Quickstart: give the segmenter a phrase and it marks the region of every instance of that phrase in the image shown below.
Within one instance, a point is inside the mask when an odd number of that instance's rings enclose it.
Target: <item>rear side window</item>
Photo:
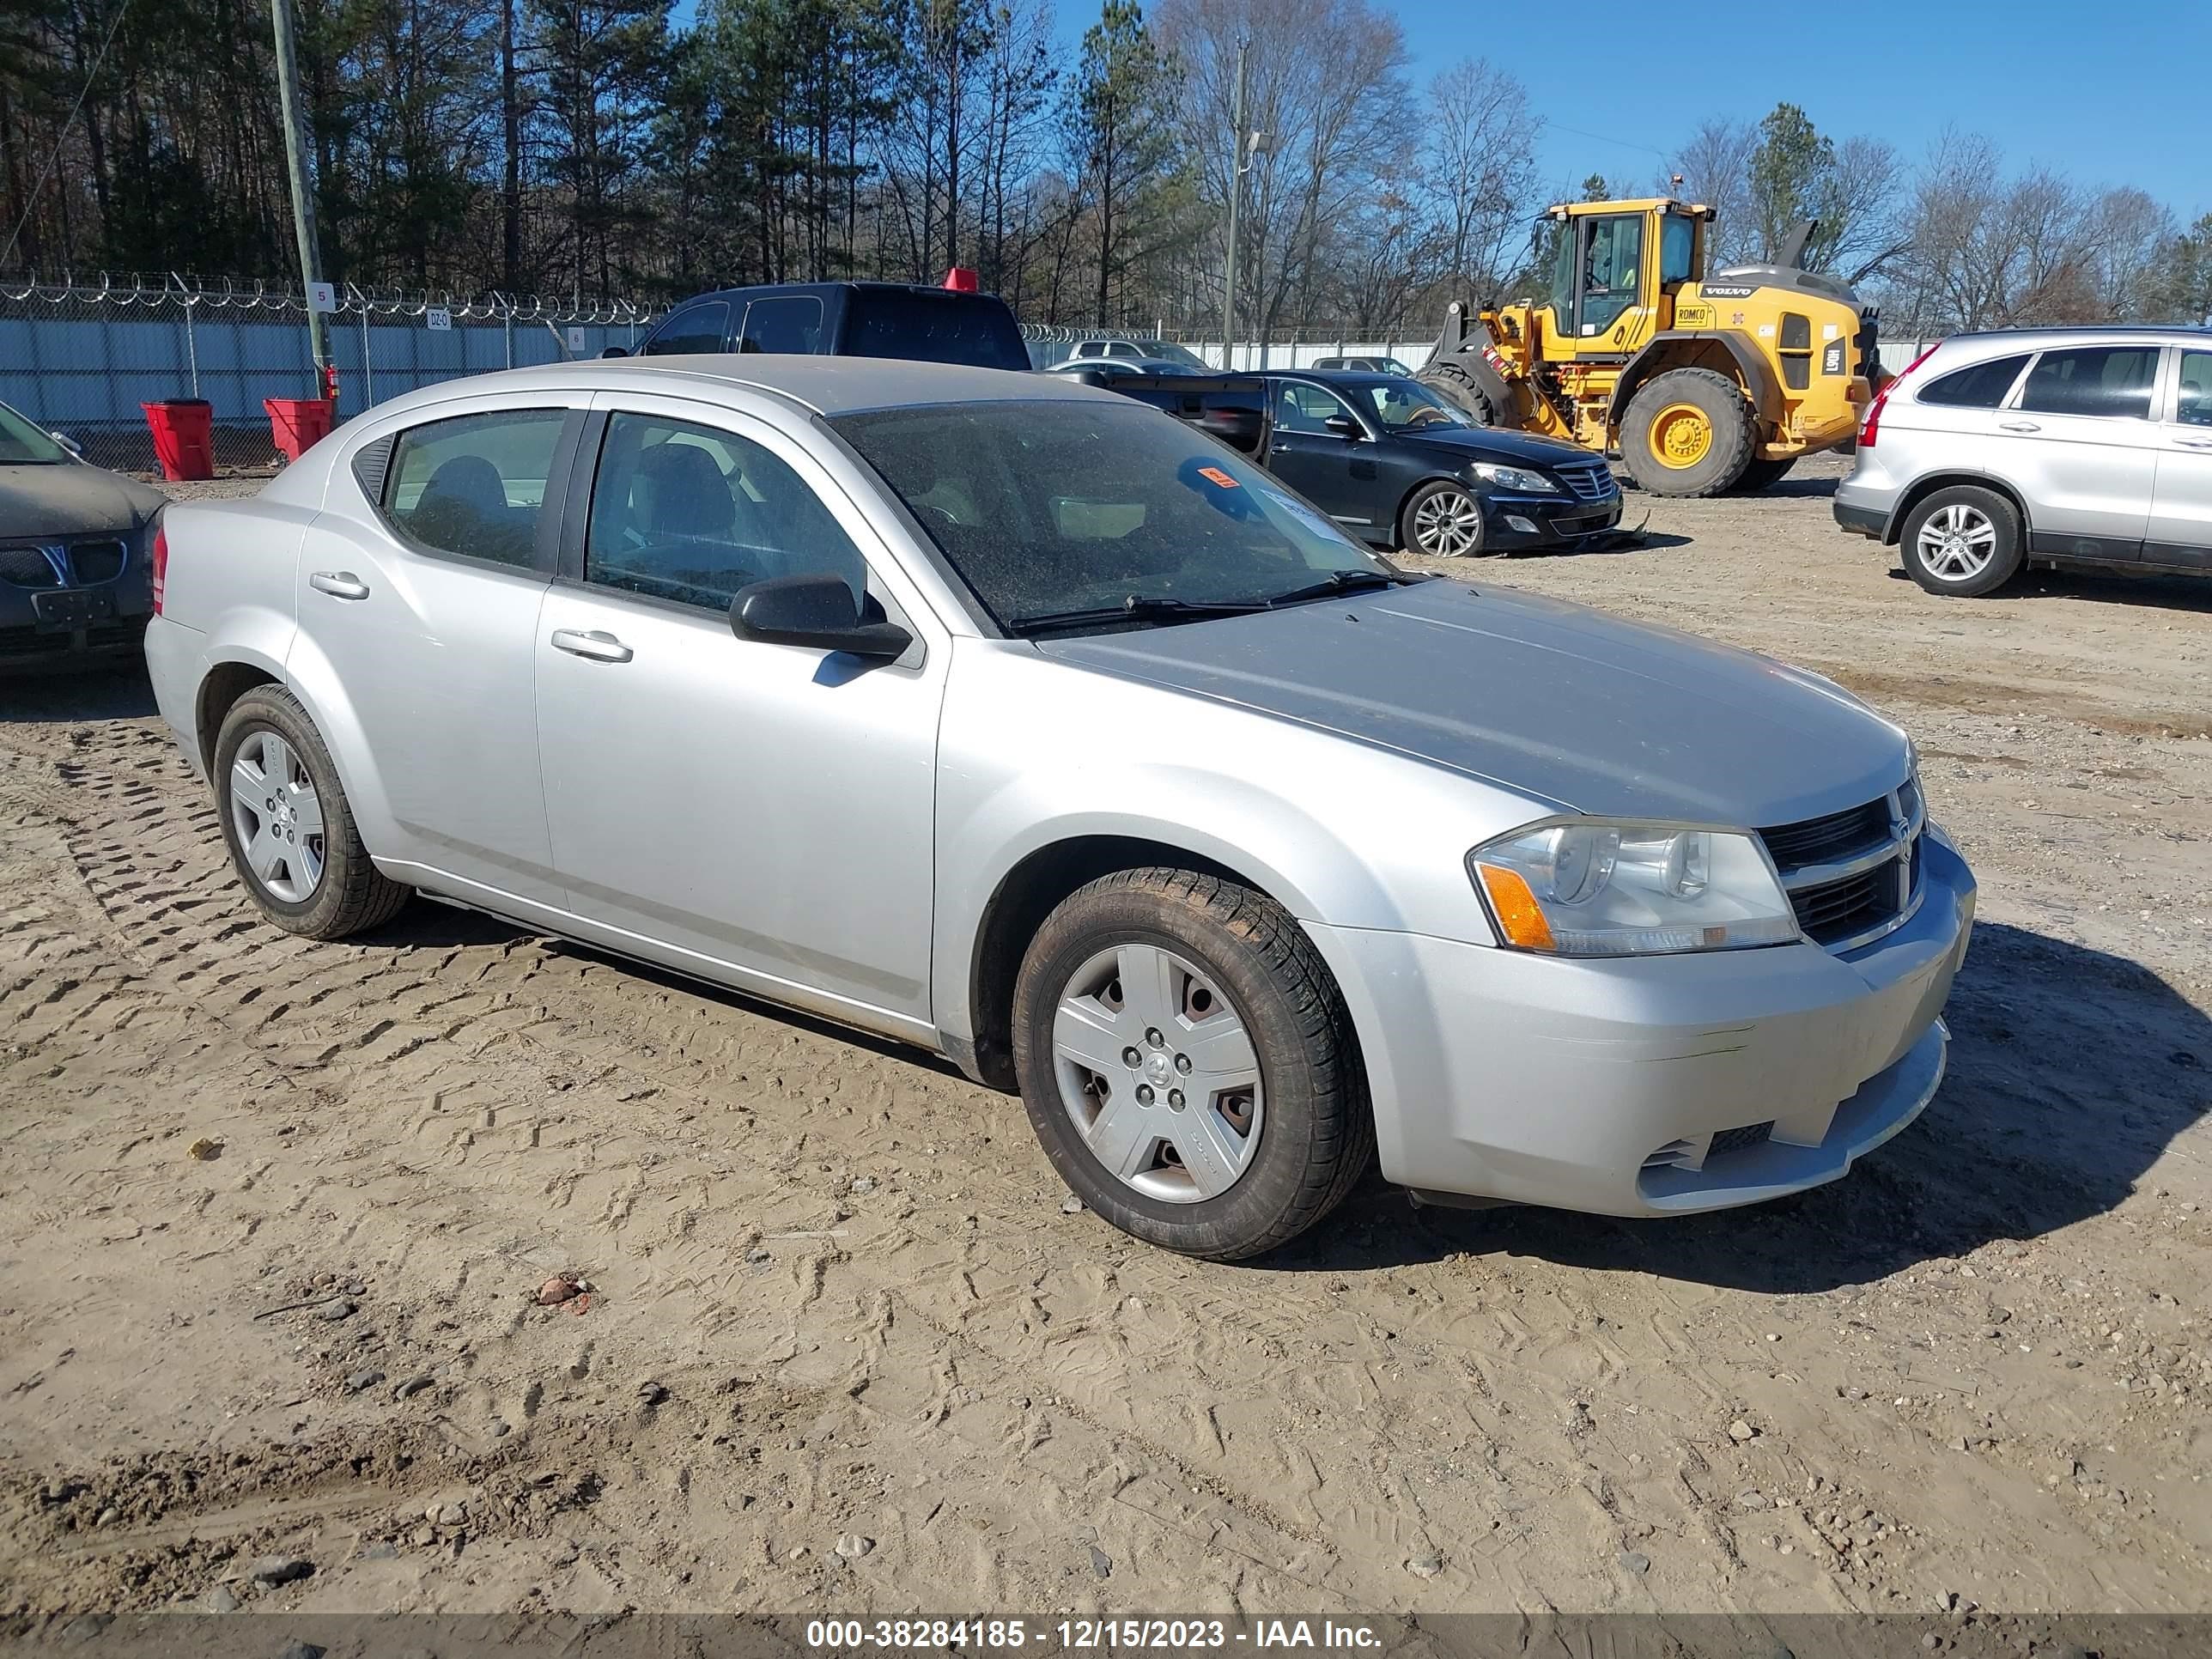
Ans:
[[[730,324],[730,308],[726,302],[718,301],[686,307],[671,314],[642,347],[642,355],[663,355],[716,353],[723,350]]]
[[[740,348],[742,351],[775,354],[814,354],[821,351],[823,313],[822,301],[815,295],[789,295],[752,301],[747,309]]]
[[[2042,413],[2148,419],[2160,348],[2142,346],[2079,348],[2044,352],[2031,369],[2020,401],[2020,409]]]
[[[1917,401],[1923,404],[1978,409],[1996,409],[2002,403],[2028,359],[2026,353],[1973,365],[1942,376],[1929,383],[1917,393]]]
[[[860,289],[853,293],[842,350],[850,355],[933,362],[1026,371],[1030,362],[1012,317],[1002,301],[992,296],[945,293]]]
[[[532,568],[549,477],[568,412],[558,409],[513,410],[459,417],[416,427],[398,434],[386,476],[384,507],[387,517],[410,539],[431,550],[524,569]]]

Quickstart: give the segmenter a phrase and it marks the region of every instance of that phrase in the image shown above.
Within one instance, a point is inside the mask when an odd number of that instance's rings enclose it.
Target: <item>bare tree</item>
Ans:
[[[1759,139],[1756,131],[1747,124],[1715,117],[1703,121],[1670,161],[1667,176],[1660,181],[1662,191],[1713,208],[1717,216],[1707,233],[1708,268],[1748,261],[1756,256],[1758,234],[1749,188],[1750,161]]]
[[[2087,263],[2100,316],[2113,321],[2160,320],[2162,296],[2157,289],[2162,264],[2178,234],[2172,213],[2138,188],[2120,187],[2105,190],[2088,206],[2085,222]]]
[[[1462,60],[1436,76],[1428,85],[1423,181],[1438,209],[1448,245],[1446,276],[1473,288],[1480,302],[1493,302],[1518,259],[1529,216],[1538,208],[1534,146],[1543,124],[1530,106],[1526,89],[1516,78],[1480,58]]]

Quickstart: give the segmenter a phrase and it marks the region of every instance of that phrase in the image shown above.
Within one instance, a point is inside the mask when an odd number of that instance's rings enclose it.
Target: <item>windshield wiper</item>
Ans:
[[[1134,620],[1170,620],[1249,613],[1266,609],[1272,601],[1196,601],[1163,596],[1130,595],[1117,605],[1034,614],[1014,617],[1006,624],[1009,632],[1018,633]]]
[[[1425,575],[1374,569],[1356,568],[1332,571],[1325,579],[1273,597],[1266,603],[1272,607],[1382,586],[1394,586],[1429,580]]]

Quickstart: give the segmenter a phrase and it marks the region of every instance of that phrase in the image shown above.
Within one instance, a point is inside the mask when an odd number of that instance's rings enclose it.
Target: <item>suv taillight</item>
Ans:
[[[1869,404],[1857,440],[1859,448],[1875,447],[1877,437],[1880,418],[1889,396],[1942,344],[1940,341],[1929,346],[1915,357],[1901,373],[1885,382]]]
[[[165,530],[157,519],[151,549],[150,562],[153,615],[162,615],[168,550]]]

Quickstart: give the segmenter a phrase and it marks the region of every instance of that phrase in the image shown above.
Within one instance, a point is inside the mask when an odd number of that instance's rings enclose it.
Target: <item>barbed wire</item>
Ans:
[[[30,273],[0,274],[0,300],[27,307],[104,305],[149,310],[205,307],[247,318],[265,312],[271,320],[304,316],[309,308],[307,295],[296,289],[232,277],[101,272],[44,276]],[[335,316],[422,317],[433,310],[444,311],[454,323],[541,323],[610,326],[641,326],[658,317],[662,307],[650,302],[600,295],[585,299],[492,293],[471,295],[344,284],[337,287]]]

